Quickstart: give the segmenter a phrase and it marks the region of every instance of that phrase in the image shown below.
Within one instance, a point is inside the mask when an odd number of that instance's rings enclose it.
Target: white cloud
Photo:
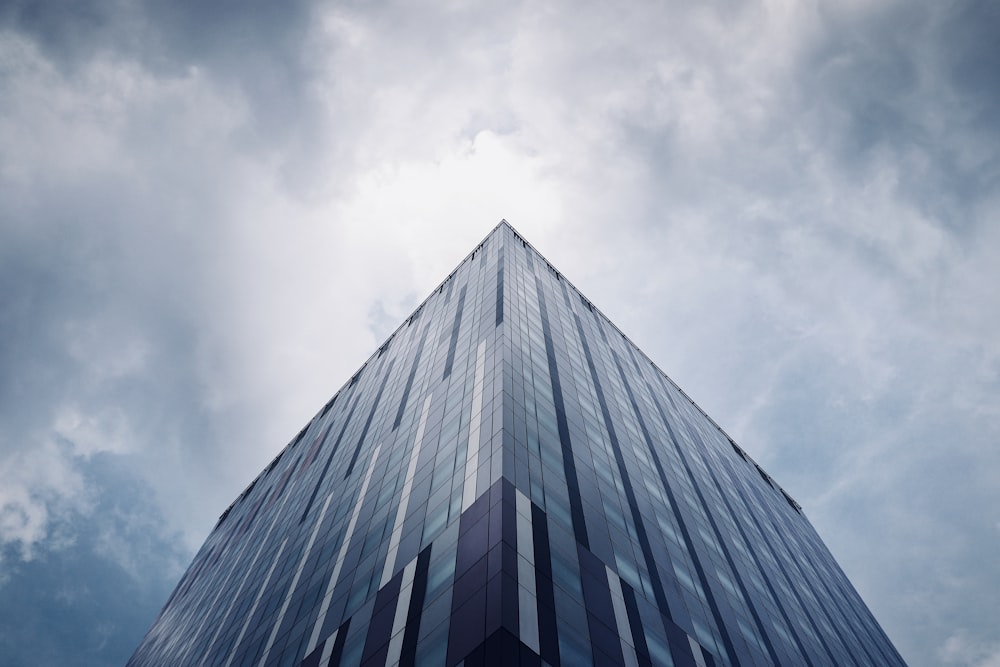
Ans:
[[[0,458],[0,543],[15,545],[22,559],[29,560],[33,558],[38,544],[50,537],[49,525],[55,516],[66,515],[87,505],[89,500],[83,478],[76,468],[72,455],[68,448],[49,440],[37,442],[33,448],[11,454],[6,446],[2,447],[5,455]],[[7,574],[5,565],[0,561],[0,578]]]
[[[960,665],[966,667],[1000,667],[1000,642],[994,641],[985,641],[972,637],[966,630],[959,630],[948,636],[938,653],[939,658],[947,665]]]
[[[85,412],[77,405],[64,405],[58,410],[52,430],[56,436],[69,443],[72,452],[78,456],[88,457],[100,452],[125,453],[135,446],[134,438],[126,415],[118,408],[114,406],[105,407],[100,413]]]

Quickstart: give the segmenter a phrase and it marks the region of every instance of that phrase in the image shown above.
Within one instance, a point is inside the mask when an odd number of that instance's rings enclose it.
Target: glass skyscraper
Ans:
[[[369,359],[224,512],[129,663],[133,665],[366,665],[531,665],[715,666],[728,665],[904,665],[901,658],[793,499],[513,228],[502,221]]]

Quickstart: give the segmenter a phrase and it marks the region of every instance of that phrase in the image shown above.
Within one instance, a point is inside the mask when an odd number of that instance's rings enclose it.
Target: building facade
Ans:
[[[506,222],[502,221],[336,394],[226,510],[128,664],[133,665],[346,665],[600,665],[704,667],[730,665],[904,665],[902,659],[806,519],[799,506],[663,373]]]

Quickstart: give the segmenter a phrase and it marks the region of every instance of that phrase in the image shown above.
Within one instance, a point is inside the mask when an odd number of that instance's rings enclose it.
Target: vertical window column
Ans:
[[[320,610],[317,618],[305,653],[310,654],[318,643],[337,581],[349,546],[353,535],[354,531],[380,451],[382,445],[377,445],[374,451],[367,471],[359,492],[358,498],[353,509],[350,521],[345,531],[333,570],[327,584]]]
[[[420,452],[422,445],[432,395],[428,394],[424,402],[420,420],[409,459],[406,474],[397,512],[390,535],[389,545],[380,586],[384,586],[393,574],[399,544],[402,536],[403,524],[407,511]]]
[[[478,346],[475,370],[469,434],[465,470],[465,479],[462,500],[462,511],[469,509],[476,497],[476,490],[478,473],[484,381],[483,377],[484,371],[486,341],[482,340]]]

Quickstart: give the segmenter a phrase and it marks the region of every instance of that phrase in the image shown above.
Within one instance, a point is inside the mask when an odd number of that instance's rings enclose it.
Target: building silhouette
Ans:
[[[435,290],[225,511],[132,658],[129,665],[465,665],[678,665],[904,665],[901,658],[793,499],[544,258],[504,220]]]

